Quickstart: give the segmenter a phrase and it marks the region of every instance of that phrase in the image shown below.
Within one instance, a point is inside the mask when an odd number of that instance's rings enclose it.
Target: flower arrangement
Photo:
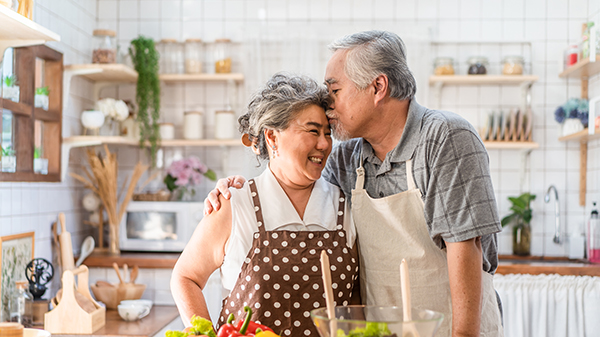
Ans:
[[[96,109],[100,111],[109,119],[120,121],[124,121],[129,115],[129,109],[127,105],[124,101],[120,100],[116,100],[111,98],[100,99],[96,104]]]
[[[570,98],[567,102],[560,106],[555,110],[555,120],[559,123],[563,123],[567,119],[573,119],[575,118],[580,120],[584,127],[587,127],[588,123],[589,113],[589,103],[587,99]]]
[[[173,198],[177,200],[181,200],[185,198],[187,194],[191,194],[190,198],[196,193],[192,186],[200,184],[203,176],[210,180],[215,181],[217,177],[215,172],[205,166],[197,157],[191,156],[190,157],[175,161],[170,165],[167,171],[167,174],[164,179],[164,182],[169,190],[174,193],[177,189],[178,193],[174,194]]]

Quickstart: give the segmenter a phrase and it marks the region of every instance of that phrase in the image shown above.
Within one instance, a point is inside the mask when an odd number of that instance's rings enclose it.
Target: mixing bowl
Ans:
[[[421,337],[433,337],[440,327],[444,314],[430,310],[412,309],[412,321],[408,322],[403,322],[403,310],[401,306],[371,306],[357,305],[355,306],[339,306],[335,308],[335,322],[337,325],[337,336],[334,337],[342,336],[341,331],[344,335],[353,337],[374,336],[391,336],[395,334],[397,337],[401,337],[403,332],[403,326],[408,323],[414,326],[419,333]],[[328,318],[326,308],[319,308],[311,311],[311,317],[321,337],[330,337],[330,321]]]

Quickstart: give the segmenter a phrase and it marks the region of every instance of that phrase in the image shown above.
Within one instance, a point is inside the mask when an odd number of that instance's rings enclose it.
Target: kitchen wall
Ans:
[[[247,81],[237,91],[223,84],[162,85],[163,120],[181,125],[184,110],[202,108],[205,113],[205,137],[213,136],[214,112],[228,104],[227,97],[233,96],[230,102],[239,114],[249,92],[254,91],[265,75],[281,66],[280,70],[302,70],[303,58],[315,60],[305,71],[320,80],[328,54],[324,49],[297,49],[306,54],[293,64],[277,55],[290,55],[266,48],[267,42],[292,48],[290,41],[300,41],[317,40],[319,47],[335,37],[360,30],[377,28],[392,30],[409,41],[409,53],[429,51],[424,63],[411,63],[419,81],[419,101],[433,108],[433,94],[426,81],[430,64],[437,53],[457,53],[453,57],[464,66],[465,59],[458,49],[441,50],[429,45],[428,40],[487,41],[526,40],[532,43],[532,73],[540,78],[532,88],[532,107],[535,115],[533,137],[541,145],[522,161],[522,152],[511,150],[489,150],[493,180],[501,216],[507,215],[509,205],[506,198],[528,190],[537,195],[534,204],[532,255],[566,255],[568,248],[551,243],[554,232],[554,201],[546,205],[543,196],[550,183],[558,187],[563,223],[572,229],[584,224],[592,200],[600,201],[600,141],[590,142],[588,150],[587,206],[578,205],[579,167],[579,144],[558,142],[559,128],[553,117],[553,110],[569,98],[580,95],[580,81],[558,78],[562,49],[579,38],[582,23],[589,20],[600,22],[600,4],[597,0],[509,1],[461,0],[396,1],[388,0],[222,0],[36,0],[34,20],[61,35],[62,42],[49,44],[64,53],[65,64],[90,62],[92,29],[105,28],[117,30],[120,46],[125,49],[130,40],[141,34],[158,39],[199,37],[209,42],[221,37],[228,37],[239,43],[235,47],[242,52],[260,50],[271,66],[258,73],[256,69],[256,55],[238,55],[233,70],[246,73]],[[70,178],[61,183],[0,183],[0,235],[36,231],[36,256],[48,257],[50,253],[50,224],[59,212],[66,212],[68,230],[73,233],[75,250],[91,229],[81,223],[87,216],[80,203],[84,189]],[[484,113],[499,106],[518,106],[521,95],[517,87],[488,87],[465,86],[443,88],[441,107],[461,114],[479,127]],[[258,172],[254,158],[241,148],[183,149],[180,154],[173,150],[165,152],[166,162],[180,155],[195,154],[221,175],[239,173],[249,176]],[[80,111],[93,105],[91,83],[76,77],[72,83],[69,101],[65,103],[63,137],[81,134]],[[125,173],[143,156],[133,148],[114,148]],[[135,93],[132,84],[103,90],[100,96],[132,99]],[[84,153],[80,148],[71,151],[69,171],[80,172]],[[501,234],[500,253],[511,253],[510,232]],[[590,97],[600,95],[600,78],[596,75],[589,84]],[[500,58],[503,46],[499,44],[490,46],[496,53],[492,58]],[[211,182],[202,185],[201,196],[213,186]],[[524,176],[519,175],[522,162],[526,165]]]

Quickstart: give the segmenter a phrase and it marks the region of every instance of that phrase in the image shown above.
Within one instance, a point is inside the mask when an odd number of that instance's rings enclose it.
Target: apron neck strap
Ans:
[[[408,185],[408,190],[417,189],[416,184],[414,180],[412,169],[412,159],[410,159],[404,163],[406,163],[407,186]]]
[[[364,180],[365,172],[363,166],[363,153],[361,148],[359,163],[359,167],[356,169],[357,177],[355,185],[355,190],[362,190],[364,187]]]
[[[262,234],[266,233],[264,225],[264,220],[262,212],[262,208],[257,190],[255,181],[254,179],[250,179],[248,183],[251,191],[251,194],[258,226],[259,232]]]

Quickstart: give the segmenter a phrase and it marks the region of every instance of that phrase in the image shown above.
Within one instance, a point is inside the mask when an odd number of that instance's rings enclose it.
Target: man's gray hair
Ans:
[[[315,105],[327,110],[330,103],[327,89],[308,76],[277,73],[270,78],[262,89],[253,95],[247,108],[247,112],[238,119],[240,132],[249,135],[249,139],[257,146],[260,152],[258,159],[269,160],[267,145],[265,140],[264,129],[282,131],[288,128],[292,120],[296,117],[298,112],[310,106]]]
[[[348,50],[344,70],[347,77],[360,89],[365,89],[378,75],[385,74],[388,78],[391,97],[401,100],[410,99],[414,97],[416,90],[416,81],[408,67],[406,59],[406,48],[399,36],[392,32],[372,30],[357,33],[340,38],[329,45],[329,49],[333,51],[342,50]]]

